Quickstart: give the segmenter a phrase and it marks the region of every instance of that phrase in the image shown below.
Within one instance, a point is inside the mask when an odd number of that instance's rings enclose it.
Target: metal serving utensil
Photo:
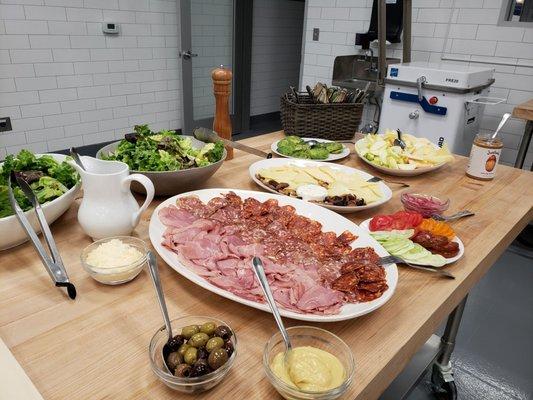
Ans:
[[[502,118],[497,128],[494,133],[493,133],[491,138],[494,140],[501,129],[505,124],[510,117],[511,117],[511,113],[506,113],[504,114],[503,114]]]
[[[193,130],[193,136],[197,139],[204,142],[209,142],[214,143],[218,141],[221,141],[227,146],[256,155],[260,157],[264,157],[268,159],[272,158],[272,153],[267,153],[258,149],[245,145],[239,142],[232,141],[221,137],[216,134],[218,133],[206,128],[200,127]]]
[[[386,180],[382,178],[375,176],[367,180],[367,182],[378,182],[382,181],[388,183],[401,185],[401,186],[406,188],[410,187],[410,185],[406,183],[397,181],[392,181]]]
[[[459,219],[461,218],[475,215],[476,214],[468,210],[463,210],[449,216],[444,216],[435,214],[430,216],[432,218],[439,221],[445,221],[447,222]]]
[[[320,142],[314,139],[309,139],[311,140],[304,140],[304,143],[308,144],[311,147],[313,147],[317,145],[318,144],[323,143],[325,142]],[[342,141],[330,141],[328,142],[343,143],[348,143],[355,144],[355,142],[353,141],[346,140]]]
[[[404,141],[402,140],[401,135],[402,134],[400,129],[397,129],[397,139],[395,139],[393,143],[395,146],[399,146],[402,150],[405,149],[406,145]]]
[[[69,152],[71,157],[72,157],[75,162],[82,170],[86,170],[77,151],[75,147],[71,147]]]
[[[154,255],[152,251],[148,251],[147,255],[148,265],[149,272],[156,292],[158,301],[165,325],[168,336],[168,339],[162,349],[163,364],[167,372],[172,375],[172,373],[168,367],[166,361],[168,356],[171,352],[168,342],[173,338],[172,329],[170,321],[162,287],[159,275],[156,257]]]
[[[448,272],[444,270],[435,267],[423,266],[412,264],[406,261],[399,257],[390,255],[391,256],[381,257],[379,263],[380,265],[395,264],[402,264],[408,266],[412,268],[426,271],[435,273],[441,276],[451,279],[455,279],[455,276]]]
[[[287,331],[284,325],[278,308],[276,304],[265,273],[261,259],[257,257],[253,257],[252,263],[254,271],[263,290],[266,299],[269,306],[271,310],[280,332],[285,343],[286,350],[284,354],[284,362],[287,363],[288,359],[288,354],[292,349],[292,345]]]
[[[67,273],[54,240],[50,229],[38,200],[34,192],[25,180],[19,177],[12,171],[8,178],[8,195],[11,206],[16,216],[36,250],[45,268],[57,287],[65,287],[70,298],[75,300],[76,294],[76,288],[69,280]],[[24,212],[15,198],[12,185],[15,180],[19,187],[27,198],[33,205],[41,230],[50,253],[46,251],[36,232],[28,220]]]

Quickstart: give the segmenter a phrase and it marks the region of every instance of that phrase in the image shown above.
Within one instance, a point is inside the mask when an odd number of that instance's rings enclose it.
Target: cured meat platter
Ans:
[[[366,231],[347,219],[336,213],[314,204],[286,196],[246,190],[204,189],[181,194],[167,199],[156,208],[150,222],[149,231],[149,237],[155,249],[168,265],[186,278],[207,290],[239,303],[265,311],[269,311],[268,305],[259,301],[254,301],[253,289],[249,294],[240,291],[241,295],[237,295],[228,289],[223,288],[223,284],[219,283],[215,285],[209,271],[201,268],[192,267],[182,256],[169,247],[169,232],[182,226],[182,221],[176,220],[174,225],[168,221],[168,211],[177,212],[181,209],[175,207],[176,202],[193,199],[200,205],[216,203],[222,198],[230,193],[239,200],[252,200],[257,203],[263,202],[263,204],[272,202],[284,209],[291,209],[300,218],[305,220],[309,219],[312,224],[320,226],[324,232],[332,232],[341,239],[348,231],[352,238],[349,245],[351,249],[366,248],[379,256],[387,256],[388,252],[374,239]],[[383,291],[375,298],[368,301],[343,302],[341,306],[333,311],[323,313],[296,311],[280,306],[282,316],[299,320],[318,322],[331,322],[352,319],[373,311],[385,304],[394,293],[398,280],[398,272],[395,264],[383,266],[384,274]],[[192,213],[197,211],[198,207],[194,205],[189,209]],[[180,218],[190,218],[191,214],[186,215],[182,213]],[[278,263],[275,268],[283,269],[285,266]],[[179,233],[176,240],[185,240]],[[191,254],[194,250],[189,247],[187,251]],[[240,270],[245,274],[247,266]],[[197,238],[193,242],[200,242]]]

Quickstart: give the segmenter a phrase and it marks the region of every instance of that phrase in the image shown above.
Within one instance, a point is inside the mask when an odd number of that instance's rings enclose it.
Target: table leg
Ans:
[[[467,297],[465,297],[457,307],[452,312],[449,316],[447,322],[443,336],[441,338],[441,352],[433,366],[433,368],[431,380],[436,390],[441,392],[444,391],[447,399],[455,400],[457,397],[457,390],[454,382],[453,369],[450,360],[455,346],[456,338],[466,303]]]
[[[533,121],[527,121],[523,137],[522,137],[514,167],[522,169],[525,161],[533,133]],[[530,170],[533,170],[533,162]]]

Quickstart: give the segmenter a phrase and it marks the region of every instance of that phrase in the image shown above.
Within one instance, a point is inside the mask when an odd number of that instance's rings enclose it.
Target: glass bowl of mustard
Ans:
[[[145,242],[139,238],[128,236],[115,236],[102,239],[94,242],[86,247],[81,254],[81,263],[83,267],[89,274],[92,278],[101,283],[109,285],[116,285],[128,282],[134,279],[140,273],[147,262],[147,256],[148,248]]]
[[[342,339],[327,330],[310,326],[295,326],[287,329],[293,348],[284,362],[285,345],[280,333],[276,332],[269,340],[265,346],[263,354],[263,365],[266,374],[271,383],[281,396],[288,400],[329,400],[338,398],[345,393],[354,379],[355,369],[355,363],[352,351]]]

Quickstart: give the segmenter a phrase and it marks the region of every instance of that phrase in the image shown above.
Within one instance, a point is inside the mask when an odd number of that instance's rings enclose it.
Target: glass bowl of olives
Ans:
[[[229,371],[236,356],[237,338],[232,329],[223,321],[208,316],[188,316],[172,320],[171,324],[174,337],[169,342],[166,327],[162,326],[151,339],[149,347],[149,353],[152,370],[161,381],[174,390],[186,393],[199,393],[210,389],[219,383]],[[167,350],[163,353],[163,347],[168,343]]]

